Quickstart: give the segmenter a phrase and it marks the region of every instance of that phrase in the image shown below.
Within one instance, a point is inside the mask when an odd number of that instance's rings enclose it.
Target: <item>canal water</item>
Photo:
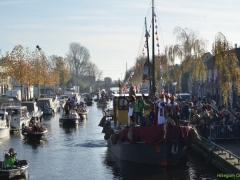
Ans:
[[[20,134],[13,134],[8,138],[0,139],[0,153],[12,147],[16,149],[18,159],[27,159],[30,163],[26,177],[21,179],[40,180],[102,180],[123,179],[130,180],[134,179],[147,180],[184,180],[191,179],[195,180],[200,179],[214,179],[219,171],[212,166],[205,163],[205,159],[201,158],[193,152],[189,151],[184,161],[173,167],[169,168],[141,165],[133,163],[125,162],[119,160],[108,150],[106,141],[104,139],[104,135],[102,132],[102,128],[98,126],[100,120],[102,116],[102,108],[98,108],[96,105],[89,107],[90,111],[87,119],[82,120],[78,125],[70,127],[63,127],[59,125],[59,113],[53,116],[45,116],[42,123],[48,129],[48,133],[43,141],[36,143],[25,142]]]

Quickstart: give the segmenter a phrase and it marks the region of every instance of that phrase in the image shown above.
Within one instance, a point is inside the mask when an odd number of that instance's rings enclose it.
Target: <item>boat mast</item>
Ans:
[[[152,83],[152,92],[151,90],[152,95],[155,95],[156,90],[155,83],[155,70],[154,68],[155,64],[155,60],[154,55],[155,51],[154,46],[155,48],[154,37],[154,0],[152,0],[152,73],[151,77]]]
[[[147,47],[147,57],[148,67],[149,79],[149,83],[150,87],[149,92],[152,92],[152,89],[151,76],[150,66],[149,49],[148,39],[150,36],[148,32],[147,27],[146,16],[145,18],[145,24],[146,34],[145,32],[146,41],[147,45],[146,43]]]

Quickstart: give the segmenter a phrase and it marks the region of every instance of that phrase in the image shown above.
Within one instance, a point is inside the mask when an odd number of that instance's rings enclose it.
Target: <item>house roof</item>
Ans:
[[[240,48],[235,48],[236,55],[238,59],[239,63],[240,61]]]

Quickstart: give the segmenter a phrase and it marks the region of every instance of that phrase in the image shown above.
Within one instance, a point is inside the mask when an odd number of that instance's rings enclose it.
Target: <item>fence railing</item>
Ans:
[[[213,142],[203,137],[201,137],[202,142],[206,145],[206,146],[211,147],[213,148],[209,151],[221,151],[217,153],[219,154],[217,155],[227,155],[226,160],[231,160],[235,158],[237,159],[237,162],[234,162],[233,165],[235,166],[240,165],[240,157],[227,150]]]
[[[211,125],[210,128],[210,134],[209,138],[213,140],[218,139],[240,139],[240,125]]]

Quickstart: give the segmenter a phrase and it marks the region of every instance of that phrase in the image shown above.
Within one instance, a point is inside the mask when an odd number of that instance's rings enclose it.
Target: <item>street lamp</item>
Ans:
[[[40,96],[40,84],[39,84],[39,79],[38,79],[38,97]],[[41,52],[41,49],[39,45],[36,46],[37,49],[38,49],[39,52],[40,52],[40,56],[42,56],[42,52]],[[41,63],[38,61],[37,66],[38,66],[37,68],[37,73],[39,72],[39,63]],[[37,76],[40,74],[37,74]],[[37,59],[39,59],[37,58]],[[38,77],[39,78],[39,77]]]

